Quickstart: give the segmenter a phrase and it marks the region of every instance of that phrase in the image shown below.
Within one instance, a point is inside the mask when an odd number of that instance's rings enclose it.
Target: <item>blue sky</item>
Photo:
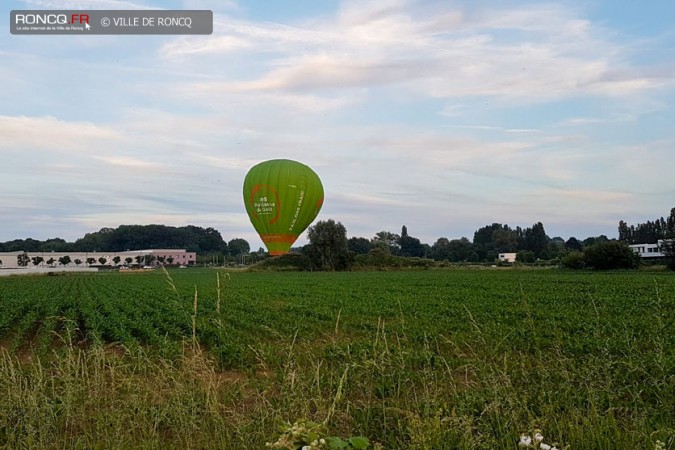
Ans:
[[[619,219],[634,223],[666,215],[675,204],[675,128],[675,1],[405,1],[275,1],[29,0],[3,2],[7,19],[11,9],[213,9],[213,36],[12,36],[6,19],[0,26],[0,239],[63,237],[70,241],[99,228],[130,224],[194,225],[217,228],[226,240],[244,236],[255,249],[262,244],[246,217],[240,188],[248,168],[263,159],[282,158],[297,159],[313,167],[325,183],[326,199],[319,218],[341,220],[351,236],[371,237],[380,230],[398,232],[405,223],[410,234],[432,245],[438,237],[472,237],[475,229],[495,221],[525,227],[542,220],[549,236],[616,236]]]

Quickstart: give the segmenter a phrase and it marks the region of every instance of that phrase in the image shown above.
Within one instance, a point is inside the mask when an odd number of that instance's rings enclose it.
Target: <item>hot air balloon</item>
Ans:
[[[322,184],[317,174],[310,168],[302,163],[285,159],[277,159],[262,162],[252,167],[244,178],[243,197],[250,220],[266,246],[270,255],[275,256],[287,253],[300,234],[311,224],[318,214],[323,203],[324,193]]]

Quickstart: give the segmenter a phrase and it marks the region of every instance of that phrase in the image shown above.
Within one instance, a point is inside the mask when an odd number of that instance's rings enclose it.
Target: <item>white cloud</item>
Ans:
[[[118,143],[124,140],[123,135],[112,128],[89,122],[68,122],[49,116],[38,117],[16,116],[0,116],[0,135],[3,139],[0,143],[0,149],[4,148],[5,151],[20,149],[42,149],[65,153],[87,151],[102,147],[107,147],[114,142]]]

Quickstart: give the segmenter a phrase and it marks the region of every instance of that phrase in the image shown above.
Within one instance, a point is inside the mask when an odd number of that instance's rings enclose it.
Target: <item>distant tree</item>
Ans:
[[[407,230],[407,228],[404,224],[402,228],[401,236],[398,243],[400,248],[399,253],[400,256],[409,257],[421,257],[425,256],[425,249],[423,245],[419,239],[409,236]]]
[[[59,238],[52,238],[54,239],[49,239],[45,241],[40,244],[40,250],[44,252],[50,252],[55,251],[53,252],[69,251],[69,246],[67,242],[63,239]]]
[[[398,255],[400,248],[399,241],[400,243],[400,236],[394,233],[387,231],[379,231],[371,241],[372,245],[378,242],[384,242],[389,248],[391,254]]]
[[[608,242],[609,240],[608,236],[603,235],[599,235],[601,236],[593,237],[589,237],[585,239],[582,243],[584,247],[587,247],[593,245],[597,243]]]
[[[98,258],[98,262],[102,265],[105,265],[107,263],[107,259],[104,257],[102,256]]]
[[[147,265],[152,265],[152,264],[156,258],[156,256],[151,254],[147,254],[145,255],[144,256],[144,264]]]
[[[49,265],[48,266],[52,267],[56,261],[53,257],[51,257],[45,262]]]
[[[370,241],[368,239],[361,237],[352,237],[348,239],[348,244],[349,250],[357,254],[367,254],[370,250],[372,246]]]
[[[303,248],[303,253],[309,257],[313,265],[319,269],[331,271],[336,270],[343,270],[348,268],[351,262],[350,254],[348,246],[347,233],[346,228],[339,222],[330,219],[325,221],[319,221],[314,226],[309,227],[307,235],[310,243]]]
[[[18,266],[23,267],[27,267],[30,261],[30,257],[28,256],[26,252],[23,253],[18,255],[17,258],[17,262]]]
[[[479,256],[479,260],[491,261],[495,259],[498,253],[515,251],[522,246],[522,230],[518,227],[515,231],[506,224],[494,223],[480,228],[474,232],[473,245],[472,250]]]
[[[630,269],[637,268],[641,262],[640,256],[635,253],[625,242],[617,241],[608,241],[606,242],[599,242],[588,247],[584,251],[584,261],[587,266],[596,270],[625,269]]]
[[[137,255],[134,259],[139,267],[144,260],[144,256],[142,255]]]
[[[157,259],[157,260],[160,265],[164,265],[164,264],[166,257],[162,256],[158,256]]]
[[[118,255],[117,255],[112,259],[116,267],[121,261],[121,257]]]
[[[87,265],[91,265],[95,263],[96,261],[96,259],[92,257],[88,257],[87,259],[86,257],[86,261]]]
[[[78,265],[82,264],[83,261],[80,259],[75,259],[74,262],[76,265],[76,266],[80,266]]]
[[[543,224],[541,222],[537,222],[530,228],[525,229],[524,236],[523,249],[532,251],[536,258],[545,258],[545,252],[547,248],[549,240],[545,232]]]
[[[619,240],[624,242],[633,243],[633,230],[629,227],[625,221],[621,220],[619,223],[618,229],[619,235]]]
[[[571,251],[561,259],[561,265],[566,268],[573,269],[583,269],[585,265],[584,258],[584,253],[577,251]]]
[[[478,261],[479,259],[478,255],[473,250],[473,244],[465,237],[458,239],[449,240],[445,237],[441,237],[431,246],[429,254],[430,257],[438,261],[445,260],[453,262],[460,261]]]
[[[167,259],[168,264],[171,265],[173,264],[174,260],[175,259],[171,256],[170,255]]]
[[[534,252],[533,252],[529,250],[521,250],[516,253],[516,262],[523,263],[531,263],[535,262],[535,257]]]
[[[456,256],[452,254],[450,246],[450,240],[444,237],[440,237],[442,238],[438,238],[431,248],[431,255],[432,259],[439,261],[447,260],[450,261],[456,261]]]
[[[39,257],[32,257],[31,259],[34,266],[37,266],[44,261],[44,258],[37,256]]]
[[[71,257],[67,255],[61,256],[58,260],[61,265],[66,266],[71,263]]]
[[[581,241],[574,237],[570,237],[565,243],[565,247],[567,250],[574,251],[582,251],[583,249],[583,245]]]
[[[231,256],[238,256],[242,254],[246,254],[250,252],[250,246],[248,242],[244,239],[240,238],[234,238],[227,243],[227,248]]]
[[[665,256],[667,265],[670,270],[675,270],[675,232],[672,238],[665,239],[660,242],[659,249]]]
[[[125,260],[126,265],[131,265],[132,261],[133,263],[133,258],[131,257],[126,257]]]

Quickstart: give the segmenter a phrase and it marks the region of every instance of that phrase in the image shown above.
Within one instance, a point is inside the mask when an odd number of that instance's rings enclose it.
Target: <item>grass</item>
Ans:
[[[232,273],[229,279],[209,269],[138,275],[82,275],[0,280],[0,304],[7,305],[5,312],[20,310],[0,334],[0,448],[265,448],[280,424],[306,419],[325,424],[329,434],[345,437],[363,435],[389,449],[516,448],[520,435],[540,428],[548,441],[575,449],[654,448],[658,441],[673,449],[675,432],[675,350],[672,331],[675,306],[675,276],[656,272],[585,273],[500,269],[338,273]],[[33,324],[23,324],[27,311],[37,311]]]

